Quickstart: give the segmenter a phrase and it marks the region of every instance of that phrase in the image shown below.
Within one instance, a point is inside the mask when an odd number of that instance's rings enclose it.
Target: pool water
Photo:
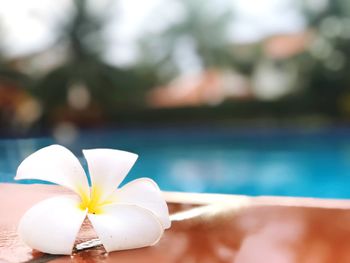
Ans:
[[[311,197],[334,198],[350,198],[350,129],[332,129],[312,131],[298,130],[258,130],[212,129],[208,128],[166,129],[134,129],[87,131],[83,132],[71,143],[66,146],[79,156],[86,169],[86,164],[81,154],[81,149],[102,147],[121,149],[131,151],[139,154],[139,159],[124,183],[139,177],[149,177],[154,179],[163,190],[174,191],[260,195],[301,196]],[[13,182],[17,166],[27,155],[42,147],[55,143],[54,139],[47,137],[26,139],[7,139],[0,140],[0,182]],[[32,183],[36,181],[25,181],[24,183]]]

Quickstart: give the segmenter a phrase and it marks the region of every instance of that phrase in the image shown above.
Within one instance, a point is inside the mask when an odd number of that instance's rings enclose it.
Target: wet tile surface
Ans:
[[[166,231],[160,242],[153,247],[111,253],[107,254],[102,247],[98,247],[78,252],[71,257],[51,256],[32,250],[20,241],[16,233],[16,229],[19,219],[26,209],[38,201],[51,196],[67,192],[58,187],[52,186],[41,186],[10,185],[2,184],[0,188],[0,262],[117,262],[121,263],[138,262],[236,262],[240,263],[245,262],[293,263],[298,262],[350,262],[350,209],[331,208],[327,201],[324,201],[326,208],[322,208],[322,201],[317,200],[317,207],[312,207],[309,200],[308,207],[277,205],[273,205],[262,202],[253,198],[249,205],[240,207],[223,204],[204,206],[194,208],[190,205],[170,204],[173,222],[171,229]],[[79,234],[78,243],[96,237],[89,223],[85,222]]]

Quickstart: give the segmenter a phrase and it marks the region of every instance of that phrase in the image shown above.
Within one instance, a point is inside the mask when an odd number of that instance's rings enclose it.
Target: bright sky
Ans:
[[[57,21],[63,17],[66,8],[57,8],[56,1],[51,1],[29,0],[25,1],[19,0],[0,0],[0,45],[4,47],[7,52],[10,56],[30,53],[41,50],[51,44],[53,40],[53,27]],[[70,0],[59,0],[61,7],[68,7]]]
[[[239,42],[249,42],[259,40],[267,35],[279,33],[291,33],[301,31],[305,26],[305,20],[296,8],[296,0],[240,0],[238,1],[234,1],[234,7],[237,21],[232,27],[232,38]]]
[[[54,28],[58,21],[64,21],[71,0],[50,1],[34,0],[0,0],[0,43],[5,49],[9,56],[29,54],[49,46],[54,40]],[[111,23],[106,32],[109,44],[105,54],[106,60],[114,64],[131,64],[137,54],[135,40],[148,28],[156,31],[181,17],[182,12],[175,0],[149,0],[145,1],[135,0],[119,0],[119,8],[114,7],[117,19]],[[236,21],[232,24],[230,34],[233,42],[249,42],[258,40],[270,34],[294,32],[302,30],[305,26],[305,22],[294,6],[295,0],[217,0],[216,4],[225,1],[236,11]],[[103,6],[103,0],[91,0],[92,5],[95,11]]]

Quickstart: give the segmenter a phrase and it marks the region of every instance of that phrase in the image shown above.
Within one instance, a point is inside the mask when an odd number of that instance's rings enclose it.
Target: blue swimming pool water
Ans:
[[[107,147],[127,150],[137,152],[140,156],[138,161],[127,178],[126,182],[138,177],[151,177],[158,183],[163,190],[176,191],[262,195],[304,196],[330,198],[350,198],[350,129],[326,129],[314,131],[295,130],[254,130],[219,129],[212,130],[207,128],[167,129],[132,129],[97,131],[86,131],[79,134],[75,141],[68,146],[73,152],[80,156],[81,161],[86,165],[81,156],[81,149],[86,148]],[[54,139],[47,137],[30,139],[7,139],[0,140],[0,182],[12,182],[17,166],[24,157],[42,147],[55,143]]]

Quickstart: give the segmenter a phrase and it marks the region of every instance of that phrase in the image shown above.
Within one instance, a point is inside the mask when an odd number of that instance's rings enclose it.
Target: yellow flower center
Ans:
[[[103,206],[112,203],[109,201],[105,201],[101,199],[102,195],[102,191],[99,187],[93,186],[91,189],[91,196],[87,196],[83,194],[79,195],[81,196],[81,202],[79,206],[81,210],[88,210],[88,213],[95,214],[99,214],[103,212]]]

